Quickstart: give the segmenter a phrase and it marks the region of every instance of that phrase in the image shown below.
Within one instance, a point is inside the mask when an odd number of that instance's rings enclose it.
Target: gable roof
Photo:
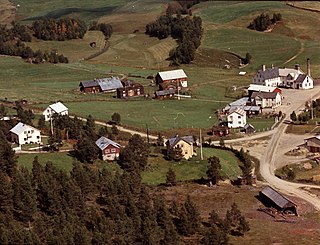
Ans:
[[[310,137],[303,140],[307,141],[313,139],[318,139],[316,140],[320,141],[320,135],[315,135],[317,136]]]
[[[278,93],[279,92],[253,92],[251,97],[260,97],[264,99],[275,99]]]
[[[276,89],[280,89],[276,87],[271,87],[267,86],[254,84],[250,84],[248,90],[249,91],[265,92],[272,92]]]
[[[102,92],[103,91],[114,90],[118,88],[122,88],[123,86],[123,85],[118,77],[109,77],[111,78],[106,78],[96,79],[88,81],[84,81],[80,82],[79,86],[83,86],[85,88],[91,87],[95,87],[99,86]]]
[[[26,130],[30,128],[32,129],[40,132],[41,131],[33,127],[23,123],[19,122],[18,124],[13,127],[10,131],[11,132],[17,135],[19,135]]]
[[[98,82],[96,81],[98,80],[91,80],[89,81],[84,81],[80,82],[79,86],[83,86],[84,88],[93,87],[99,86]]]
[[[247,123],[246,125],[245,123],[244,129],[246,129],[250,128],[255,129],[253,125],[249,123]]]
[[[111,78],[107,78],[97,79],[97,81],[102,91],[114,90],[118,88],[122,88],[123,86],[119,78],[117,77],[109,77]]]
[[[231,107],[228,114],[229,115],[233,113],[236,113],[242,116],[246,116],[246,110],[245,112],[242,108],[236,107]]]
[[[173,147],[181,140],[182,140],[189,144],[190,145],[192,145],[194,143],[193,136],[186,136],[180,137],[177,135],[173,136],[175,137],[171,137],[167,140],[166,144],[170,146],[168,147]]]
[[[304,73],[300,70],[295,69],[291,68],[280,68],[279,71],[279,76],[283,77],[287,77],[290,73],[293,77],[294,76],[298,74],[302,74]]]
[[[307,76],[307,74],[300,74],[297,78],[295,82],[298,83],[303,83],[303,82]]]
[[[60,113],[64,111],[68,110],[68,108],[60,102],[56,102],[58,103],[55,103],[48,106],[55,112],[59,114]]]
[[[262,190],[260,192],[267,197],[277,205],[278,207],[283,208],[288,207],[297,206],[297,205],[281,194],[271,187],[269,185]]]
[[[158,73],[162,80],[167,80],[181,78],[186,78],[187,76],[183,70],[184,69],[177,69],[179,70],[175,70],[160,72]]]
[[[101,150],[103,150],[110,145],[115,146],[113,147],[120,148],[121,146],[121,145],[103,136],[101,137],[95,142],[96,144],[100,149]]]
[[[260,75],[262,80],[272,79],[275,78],[279,77],[279,68],[268,68],[265,70],[259,70],[256,75],[256,76]]]

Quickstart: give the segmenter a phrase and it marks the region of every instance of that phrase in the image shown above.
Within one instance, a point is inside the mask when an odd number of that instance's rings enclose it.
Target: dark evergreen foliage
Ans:
[[[282,20],[282,17],[280,13],[273,13],[273,17],[271,18],[270,19],[269,14],[265,14],[263,13],[257,17],[249,24],[248,28],[254,30],[260,31],[264,31],[268,29],[271,25],[276,23],[277,22]]]
[[[73,39],[83,38],[87,30],[85,22],[81,20],[68,17],[69,18],[63,18],[58,20],[50,19],[41,19],[37,20],[32,23],[32,29],[36,38],[40,39],[47,40],[57,40],[61,41]]]
[[[166,185],[171,186],[175,186],[177,182],[176,177],[176,175],[173,169],[171,168],[170,167],[166,175]]]
[[[221,168],[220,159],[217,157],[213,156],[208,159],[208,166],[207,175],[209,180],[212,184],[216,184],[221,178],[221,176],[220,172]]]
[[[171,15],[164,15],[159,17],[155,22],[150,23],[146,25],[146,34],[157,37],[160,39],[164,39],[171,35],[174,38],[178,40],[178,45],[176,49],[171,51],[169,55],[173,63],[177,65],[180,64],[189,64],[194,58],[195,53],[196,49],[200,46],[201,42],[202,32],[202,22],[201,18],[196,16],[192,17],[192,18],[188,16],[183,18],[179,14],[176,18]]]

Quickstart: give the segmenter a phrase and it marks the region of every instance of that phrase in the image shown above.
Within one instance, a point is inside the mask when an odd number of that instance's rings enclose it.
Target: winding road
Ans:
[[[298,197],[312,204],[316,209],[320,211],[320,200],[317,196],[302,189],[303,188],[316,188],[320,189],[320,186],[304,184],[288,182],[280,179],[276,177],[274,172],[276,168],[275,164],[275,160],[277,156],[279,149],[279,141],[285,132],[287,124],[281,123],[277,128],[273,130],[273,134],[269,142],[265,152],[262,156],[260,160],[260,172],[263,178],[272,186],[284,193]],[[286,115],[285,119],[289,119],[291,111],[298,111],[304,108],[305,102],[306,101],[311,98],[316,98],[320,96],[320,87],[315,87],[314,89],[306,91],[304,90],[294,90],[288,99],[293,102],[283,111]]]

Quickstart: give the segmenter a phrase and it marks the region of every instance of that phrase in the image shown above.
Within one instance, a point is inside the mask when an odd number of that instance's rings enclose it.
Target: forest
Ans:
[[[15,123],[11,121],[0,121],[0,180],[2,184],[0,188],[0,244],[179,244],[187,237],[196,237],[199,244],[229,244],[229,236],[242,236],[250,229],[248,223],[235,203],[231,205],[225,216],[221,217],[212,209],[208,220],[202,219],[198,208],[189,196],[179,203],[175,201],[167,201],[161,194],[161,187],[149,186],[141,182],[141,172],[145,170],[149,153],[149,145],[140,135],[133,135],[122,152],[118,163],[121,167],[121,171],[111,172],[104,168],[99,170],[92,164],[92,159],[88,158],[89,152],[93,151],[97,156],[97,149],[91,148],[95,139],[101,134],[108,136],[113,133],[104,128],[96,129],[94,119],[89,115],[85,124],[77,118],[68,120],[64,115],[54,119],[54,131],[58,132],[60,139],[66,136],[78,140],[73,152],[75,159],[72,170],[68,173],[55,167],[52,162],[43,163],[39,162],[38,157],[34,157],[31,171],[17,165],[17,157],[7,139],[8,131]],[[219,158],[213,157],[208,160],[208,179],[214,183],[221,179],[219,173]],[[23,108],[17,103],[15,109],[24,122],[30,121],[34,116],[30,111]],[[167,173],[166,189],[176,185],[175,174],[172,170]],[[5,108],[1,105],[0,110],[1,115],[7,114]],[[240,156],[246,157],[244,152],[239,152]],[[38,123],[41,128],[42,119]]]
[[[161,16],[155,21],[146,25],[146,34],[162,39],[166,38],[170,36],[175,39],[177,39],[178,45],[176,49],[170,51],[169,57],[174,65],[183,64],[189,64],[194,58],[196,49],[200,46],[201,42],[202,32],[202,19],[197,16],[187,16],[183,17],[179,14],[175,17],[172,15],[165,15]]]

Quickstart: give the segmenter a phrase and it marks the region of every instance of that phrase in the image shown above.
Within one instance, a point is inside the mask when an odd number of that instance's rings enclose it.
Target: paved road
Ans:
[[[317,210],[320,210],[320,200],[317,196],[306,191],[301,189],[302,187],[309,188],[320,188],[320,186],[288,182],[280,179],[275,176],[274,172],[276,168],[275,163],[275,159],[279,150],[279,141],[282,136],[285,132],[287,124],[281,123],[273,132],[272,137],[260,161],[260,172],[263,178],[272,186],[285,193],[296,196],[305,200],[312,204]],[[291,112],[300,110],[304,108],[305,101],[312,97],[316,98],[320,96],[320,87],[317,87],[312,90],[308,91],[297,90],[292,92],[291,97],[286,99],[292,101],[283,112],[287,113],[285,119],[289,119]]]

